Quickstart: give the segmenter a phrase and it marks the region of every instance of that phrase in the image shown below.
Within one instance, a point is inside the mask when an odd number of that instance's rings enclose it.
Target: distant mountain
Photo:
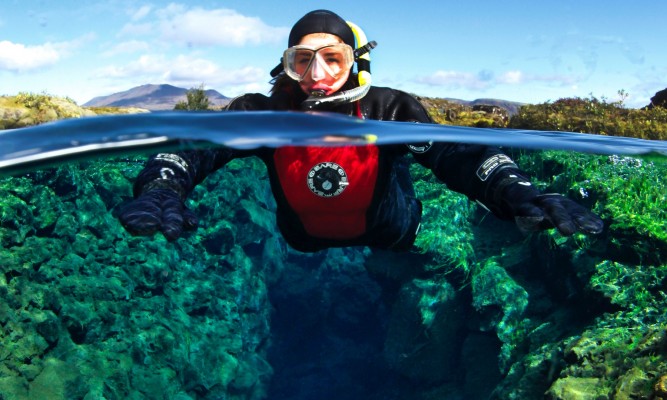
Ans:
[[[186,101],[186,94],[189,89],[182,88],[166,84],[154,85],[156,84],[147,84],[135,87],[123,92],[120,92],[105,96],[96,97],[82,105],[88,107],[101,107],[105,106],[118,107],[134,107],[147,109],[153,111],[173,110],[174,106],[180,101]],[[452,98],[440,98],[453,103],[472,107],[476,105],[492,105],[507,109],[510,115],[516,114],[523,103],[497,99],[478,99],[470,101]],[[210,101],[211,107],[221,107],[227,105],[231,99],[214,90],[209,89],[205,91]]]
[[[174,106],[180,101],[187,101],[186,94],[189,89],[182,88],[166,84],[154,85],[156,84],[146,84],[121,92],[105,96],[96,97],[82,105],[88,107],[100,107],[104,106],[119,107],[135,107],[147,109],[153,111],[173,110]],[[217,107],[226,105],[231,99],[214,90],[209,89],[205,91],[211,106]]]
[[[452,98],[445,98],[443,99],[451,102],[464,105],[471,107],[477,105],[488,105],[497,106],[506,109],[511,116],[517,114],[520,107],[527,103],[523,103],[498,99],[489,99],[485,98],[477,99],[470,101]]]

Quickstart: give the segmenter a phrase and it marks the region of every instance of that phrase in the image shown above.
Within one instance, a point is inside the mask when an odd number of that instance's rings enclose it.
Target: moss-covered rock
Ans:
[[[601,398],[606,398],[608,395],[602,387],[600,378],[588,378],[566,377],[561,379],[560,379],[551,387],[547,393],[547,398],[555,400],[597,400]]]
[[[522,340],[525,333],[524,320],[524,313],[528,305],[528,293],[516,282],[509,275],[495,260],[490,259],[475,272],[471,282],[472,290],[472,305],[481,315],[480,329],[484,331],[494,329],[503,345],[503,349],[499,360],[506,370],[515,346]]]
[[[390,365],[404,375],[416,382],[441,383],[459,379],[461,348],[464,337],[464,308],[455,290],[443,277],[437,279],[422,280],[416,279],[402,287],[393,308],[385,345],[385,355]]]
[[[169,243],[163,238],[133,238],[128,235],[113,216],[113,211],[131,196],[131,175],[136,175],[141,165],[116,159],[61,166],[56,169],[3,180],[0,186],[0,206],[8,221],[1,227],[11,234],[3,235],[3,248],[0,252],[3,299],[0,316],[4,320],[2,366],[14,378],[2,380],[3,395],[25,400],[51,387],[50,398],[62,399],[90,397],[123,398],[162,398],[166,397],[218,398],[232,391],[240,398],[261,398],[272,372],[263,358],[268,335],[268,298],[261,271],[240,246],[234,244],[224,256],[207,253],[198,242]],[[213,220],[227,220],[226,209],[215,209],[209,217]],[[271,227],[262,222],[264,232]],[[234,212],[242,212],[237,204]]]
[[[73,100],[46,94],[39,94],[23,92],[15,96],[0,96],[0,129],[14,129],[67,118],[79,118],[97,115],[137,113],[148,112],[148,110],[136,108],[86,108],[78,106]]]
[[[0,392],[4,398],[99,398],[258,399],[266,397],[270,377],[279,375],[283,390],[298,378],[300,393],[307,399],[323,387],[344,388],[361,399],[386,393],[408,400],[482,395],[499,399],[540,398],[649,398],[655,394],[667,367],[664,310],[667,243],[664,204],[666,165],[655,159],[582,155],[569,152],[517,152],[513,156],[541,190],[563,193],[603,216],[607,227],[603,235],[563,237],[552,231],[523,237],[510,222],[497,221],[462,196],[449,192],[417,163],[410,168],[424,206],[423,226],[414,253],[372,252],[366,249],[336,249],[307,256],[289,249],[275,228],[273,201],[262,162],[254,159],[236,160],[197,187],[187,204],[201,219],[200,228],[175,242],[127,235],[113,215],[130,198],[132,183],[146,157],[101,160],[63,165],[0,181],[0,335]],[[528,108],[514,122],[527,129],[602,128],[628,134],[640,122],[650,129],[661,129],[661,115],[618,111],[614,104],[586,101],[565,101],[535,109]],[[26,94],[20,100],[3,98],[8,119],[23,124],[78,115],[71,103]],[[453,113],[433,102],[448,123],[483,124],[488,112],[466,119],[467,108]],[[378,384],[372,392],[355,385],[361,375]],[[567,115],[584,109],[590,122]],[[387,364],[402,377],[390,383]],[[385,362],[379,358],[387,325]],[[272,339],[275,352],[271,364],[268,355]],[[269,325],[273,306],[273,331]]]

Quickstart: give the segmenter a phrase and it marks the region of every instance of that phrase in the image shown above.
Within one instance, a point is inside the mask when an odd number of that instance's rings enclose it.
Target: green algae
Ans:
[[[608,228],[612,233],[615,248],[642,263],[658,265],[663,264],[667,241],[667,212],[664,206],[667,195],[665,177],[667,173],[667,162],[653,162],[626,156],[600,156],[558,151],[522,153],[516,158],[522,167],[535,176],[544,190],[567,194],[598,212],[608,223]]]
[[[236,259],[208,253],[197,243],[182,246],[168,243],[162,238],[146,239],[129,237],[113,216],[113,209],[131,197],[131,177],[136,176],[142,164],[136,160],[120,159],[71,165],[4,180],[0,183],[1,204],[8,221],[3,226],[2,271],[0,285],[4,298],[2,310],[3,370],[2,393],[18,399],[39,397],[50,386],[49,399],[82,398],[86,396],[113,398],[160,398],[199,392],[214,397],[235,390],[243,398],[259,398],[270,375],[270,367],[258,359],[267,334],[266,287],[254,264],[237,244],[229,249]],[[223,210],[215,210],[210,218],[223,219]],[[223,368],[217,360],[227,360]],[[212,369],[220,372],[211,376]]]
[[[546,397],[550,399],[575,400],[597,400],[601,398],[606,398],[607,394],[601,387],[601,379],[593,377],[586,378],[574,377],[568,377],[557,380],[547,393]]]
[[[441,383],[457,373],[456,368],[460,354],[460,349],[463,339],[463,324],[461,301],[454,288],[443,279],[433,279],[425,280],[415,279],[401,287],[396,306],[393,308],[385,344],[385,356],[390,364],[404,375],[418,382]]]
[[[498,337],[503,344],[499,359],[501,367],[508,364],[514,349],[520,342],[526,334],[525,330],[524,313],[528,305],[529,297],[527,291],[511,278],[507,271],[494,260],[490,259],[477,269],[472,279],[472,293],[473,299],[472,306],[482,315],[480,329],[484,331],[494,329]]]
[[[4,345],[0,354],[0,392],[6,398],[24,399],[42,395],[46,398],[235,398],[264,398],[273,372],[265,356],[269,340],[268,284],[295,274],[294,265],[307,264],[317,276],[340,280],[335,273],[373,258],[363,250],[331,251],[322,256],[305,256],[287,248],[274,227],[274,205],[261,161],[238,159],[197,187],[187,204],[202,218],[200,229],[173,244],[161,238],[130,238],[112,215],[131,195],[131,184],[146,157],[69,164],[0,181],[0,268],[0,334]],[[627,157],[596,156],[562,152],[522,152],[513,156],[543,190],[562,192],[602,215],[607,230],[598,237],[575,236],[567,238],[551,232],[522,237],[509,222],[498,222],[461,196],[442,190],[442,185],[417,165],[410,166],[418,195],[424,202],[424,226],[416,244],[419,254],[386,257],[369,270],[398,282],[398,294],[389,301],[392,309],[385,357],[398,373],[414,382],[429,382],[408,398],[441,398],[474,381],[475,367],[460,360],[470,355],[460,349],[469,333],[490,332],[500,340],[500,349],[489,350],[486,361],[506,376],[496,387],[495,398],[573,398],[650,398],[654,383],[667,367],[664,311],[667,306],[664,291],[666,242],[664,205],[665,163]],[[589,112],[604,115],[612,110],[593,104]],[[359,318],[352,311],[340,318]],[[553,127],[573,127],[561,121]],[[349,297],[330,301],[350,302]],[[300,282],[290,283],[295,292]]]
[[[505,380],[497,387],[493,398],[538,398],[546,392],[549,399],[584,398],[650,398],[654,383],[664,372],[665,354],[663,317],[667,304],[664,292],[667,253],[665,201],[667,164],[664,157],[642,158],[618,156],[602,156],[558,151],[520,152],[511,154],[519,165],[533,176],[533,182],[543,191],[564,193],[602,216],[606,225],[605,232],[597,237],[578,235],[563,237],[556,232],[541,233],[523,244],[495,239],[494,229],[505,229],[499,224],[479,224],[475,211],[466,214],[474,235],[472,252],[466,257],[479,263],[466,266],[472,283],[483,269],[477,266],[496,258],[500,267],[508,271],[508,283],[500,282],[500,286],[526,288],[529,296],[521,301],[504,301],[498,296],[496,317],[489,325],[507,339],[499,356],[502,370],[508,372]],[[593,99],[565,99],[556,103],[523,107],[507,126],[517,128],[580,131],[654,139],[665,137],[664,110],[626,110],[619,104]],[[580,312],[553,309],[552,297],[530,281],[528,269],[541,262],[561,269],[562,273],[551,271],[538,284],[566,293],[569,298],[579,298],[585,308],[589,308],[587,321]],[[595,342],[588,350],[593,357],[575,358],[578,347],[569,344],[589,337]],[[517,311],[513,320],[500,326],[502,309]],[[498,289],[478,290],[482,297],[473,296],[473,304],[479,304]],[[553,285],[550,277],[560,280],[567,276],[563,286]],[[526,265],[531,257],[533,266]],[[550,257],[535,257],[541,253]]]
[[[416,240],[415,245],[422,253],[428,253],[435,255],[433,264],[426,268],[430,270],[447,270],[453,267],[469,272],[470,266],[473,261],[474,252],[472,240],[472,233],[469,221],[475,208],[463,195],[450,191],[442,190],[442,184],[426,170],[418,164],[412,164],[411,173],[415,182],[415,190],[423,205],[423,214],[421,231]]]

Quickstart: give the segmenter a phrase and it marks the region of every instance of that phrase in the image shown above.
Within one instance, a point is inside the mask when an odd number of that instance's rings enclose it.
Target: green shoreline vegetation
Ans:
[[[132,193],[131,185],[146,157],[117,158],[68,164],[0,180],[0,363],[0,396],[3,400],[92,398],[263,399],[273,371],[267,360],[270,312],[269,287],[311,295],[327,289],[301,287],[310,275],[341,279],[349,289],[366,270],[396,286],[384,353],[391,367],[406,379],[427,384],[412,391],[408,400],[449,399],[492,385],[494,399],[602,399],[667,398],[667,210],[667,160],[554,151],[507,150],[543,191],[563,193],[599,213],[607,225],[602,235],[563,237],[552,231],[524,236],[510,223],[496,220],[463,196],[442,189],[442,184],[416,164],[411,165],[416,190],[424,205],[423,227],[416,244],[420,252],[363,267],[368,253],[359,249],[332,249],[325,257],[298,253],[286,247],[274,225],[267,179],[260,161],[238,159],[203,182],[193,193],[189,205],[202,219],[200,228],[188,237],[170,244],[162,238],[129,237],[112,214]],[[667,141],[667,109],[660,107],[627,110],[621,101],[590,98],[566,98],[548,103],[522,106],[514,116],[495,106],[474,108],[435,98],[419,98],[437,123],[454,125],[582,132]],[[15,128],[62,119],[147,110],[79,107],[74,101],[41,93],[0,97],[0,128]],[[498,347],[484,354],[481,346],[461,346],[472,337]],[[371,303],[369,291],[356,300],[356,308]],[[457,368],[443,364],[444,355],[461,361]],[[207,103],[193,92],[192,102]]]

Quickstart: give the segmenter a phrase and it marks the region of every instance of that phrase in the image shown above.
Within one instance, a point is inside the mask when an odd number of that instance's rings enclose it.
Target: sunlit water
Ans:
[[[666,142],[561,132],[473,128],[394,122],[363,121],[338,115],[264,112],[224,113],[178,113],[170,112],[76,119],[0,132],[0,225],[2,241],[0,287],[4,302],[0,308],[4,347],[0,351],[0,398],[81,398],[276,399],[389,400],[483,398],[501,384],[514,359],[504,352],[516,344],[507,337],[524,322],[529,329],[553,331],[531,339],[533,348],[562,348],[559,339],[583,334],[590,325],[624,323],[604,320],[603,316],[623,309],[640,310],[624,332],[638,332],[665,312],[651,299],[636,308],[634,299],[603,300],[619,292],[622,285],[646,286],[657,294],[665,277],[663,242],[650,232],[650,220],[664,216],[664,197],[644,190],[664,183],[664,175],[650,164],[667,160]],[[298,253],[285,246],[271,221],[273,203],[263,172],[252,171],[254,163],[232,164],[203,181],[189,206],[201,217],[200,229],[171,244],[160,238],[133,238],[124,232],[113,215],[120,205],[131,198],[131,184],[147,154],[213,146],[254,148],[262,146],[419,143],[428,141],[475,143],[500,146],[506,149],[557,150],[603,156],[591,168],[607,169],[604,182],[593,182],[599,193],[591,200],[585,186],[570,188],[587,207],[616,196],[626,196],[627,210],[608,209],[619,221],[607,220],[609,233],[602,234],[600,250],[583,238],[530,243],[510,223],[503,224],[484,214],[479,219],[464,197],[440,197],[426,186],[424,225],[420,236],[433,246],[429,251],[398,254],[357,249],[337,249],[312,255]],[[449,263],[461,269],[492,265],[498,261],[507,272],[508,281],[498,281],[512,297],[486,308],[475,304],[489,301],[462,272],[435,273]],[[415,279],[404,277],[400,290],[381,278],[388,265],[421,271]],[[522,313],[492,314],[527,300],[526,320],[511,320]],[[619,193],[609,177],[630,181],[643,173],[637,186]],[[544,373],[545,387],[521,389],[543,393],[558,375],[558,369]],[[542,364],[560,365],[559,353],[548,353]],[[599,297],[586,297],[584,286],[600,291]],[[650,251],[630,252],[632,246],[648,246]],[[459,326],[451,337],[442,333],[452,326]],[[622,217],[632,222],[614,229]],[[654,206],[647,210],[632,208],[640,204]],[[381,277],[379,285],[366,271]]]
[[[262,146],[303,145],[324,145],[373,142],[383,144],[436,141],[470,143],[529,149],[556,149],[599,154],[658,155],[667,156],[667,142],[566,132],[479,128],[386,121],[362,120],[337,114],[289,112],[191,113],[164,112],[160,113],[93,117],[61,121],[28,128],[0,132],[0,171],[5,173],[32,168],[64,158],[69,159],[103,153],[122,153],[131,150],[151,150],[180,149],[186,141],[188,147],[218,145],[240,148],[253,148]]]

